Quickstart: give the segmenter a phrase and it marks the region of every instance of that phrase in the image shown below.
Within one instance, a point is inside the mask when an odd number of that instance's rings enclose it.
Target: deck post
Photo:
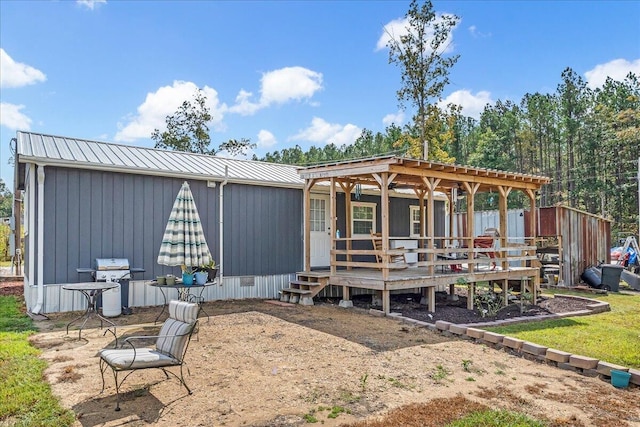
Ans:
[[[353,303],[350,299],[350,290],[349,286],[343,285],[342,288],[343,295],[341,301],[339,302],[339,306],[345,308],[349,308],[353,307]]]
[[[503,300],[503,306],[506,307],[508,306],[508,284],[509,280],[508,279],[504,279],[502,282]]]
[[[431,312],[435,312],[436,308],[435,293],[435,286],[430,286],[427,288],[428,292],[428,311]]]
[[[382,305],[383,311],[387,316],[390,312],[390,292],[388,289],[384,289],[383,291],[382,289]]]
[[[474,301],[473,301],[475,293],[475,282],[469,282],[467,286],[467,309],[472,310],[473,310],[474,306]]]

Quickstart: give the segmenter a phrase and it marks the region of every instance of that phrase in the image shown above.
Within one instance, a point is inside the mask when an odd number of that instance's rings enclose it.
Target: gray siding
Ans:
[[[134,279],[151,279],[157,275],[178,272],[177,267],[160,266],[156,262],[159,248],[170,211],[183,179],[52,167],[45,168],[44,283],[65,283],[91,280],[90,276],[76,273],[77,267],[93,267],[95,258],[112,257],[129,259],[131,266],[144,268],[147,272],[136,275]],[[224,187],[225,221],[224,238],[225,242],[224,275],[262,275],[294,272],[302,268],[302,194],[301,190],[230,184]],[[189,180],[213,258],[219,260],[219,186],[208,188],[206,181]]]
[[[225,235],[224,274],[233,276],[250,275],[285,274],[301,270],[303,266],[303,210],[302,191],[295,189],[276,188],[241,185],[230,185],[224,188],[225,203],[224,208]]]
[[[390,235],[394,237],[409,237],[410,233],[410,211],[409,206],[419,206],[418,200],[405,198],[392,198],[389,199]],[[435,201],[435,236],[445,236],[446,217],[445,214],[445,203],[442,201]],[[381,205],[379,196],[364,194],[357,201],[352,194],[352,202],[356,201],[376,204],[376,231],[381,232]],[[345,195],[342,193],[337,193],[337,228],[340,230],[346,230],[345,205]],[[372,245],[370,241],[353,241],[352,249],[361,250],[372,249]],[[357,262],[371,262],[374,256],[361,255],[356,255],[351,258]],[[338,244],[338,249],[345,249],[345,245],[342,243]]]

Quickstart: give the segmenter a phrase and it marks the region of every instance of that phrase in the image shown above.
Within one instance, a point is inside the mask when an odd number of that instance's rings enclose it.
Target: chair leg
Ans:
[[[162,368],[160,368],[163,372],[165,375],[166,379],[169,379],[169,375],[166,369]]]
[[[180,380],[181,382],[187,390],[189,395],[193,394],[192,393],[191,389],[188,387],[184,379],[183,372],[183,365],[180,365]]]
[[[113,368],[114,380],[115,378],[116,394],[116,406],[115,411],[120,411],[120,407],[119,406],[120,402],[119,387],[118,378],[118,374],[116,370],[114,369]]]
[[[106,369],[107,365],[102,358],[101,360],[100,358],[100,368],[102,383],[102,388],[100,393],[101,395],[104,391],[105,387],[104,373]]]

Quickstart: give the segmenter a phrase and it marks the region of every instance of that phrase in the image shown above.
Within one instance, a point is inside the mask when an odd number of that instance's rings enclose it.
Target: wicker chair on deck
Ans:
[[[112,349],[104,349],[99,352],[102,381],[102,393],[105,387],[104,374],[107,368],[111,368],[114,375],[117,396],[116,411],[120,411],[120,387],[130,374],[137,370],[153,368],[161,369],[169,379],[169,372],[180,381],[191,395],[192,392],[184,381],[183,372],[184,360],[191,337],[197,325],[198,304],[173,300],[169,304],[169,317],[164,323],[158,335],[154,336],[132,336],[125,339],[120,348]],[[155,348],[136,347],[132,341],[156,338]],[[180,367],[179,375],[167,369],[171,367]],[[129,371],[119,382],[118,373]]]

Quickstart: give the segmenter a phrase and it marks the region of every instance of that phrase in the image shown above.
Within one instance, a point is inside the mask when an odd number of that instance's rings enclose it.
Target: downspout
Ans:
[[[44,232],[43,228],[44,220],[44,185],[45,177],[44,166],[38,165],[37,170],[38,189],[37,190],[38,195],[37,216],[38,216],[37,223],[38,227],[37,232],[38,241],[37,246],[37,302],[35,306],[31,312],[35,314],[40,314],[44,301],[43,265],[44,261],[43,244],[44,246]],[[30,282],[33,283],[33,262],[34,264],[33,253],[34,249],[32,245],[30,260]],[[31,215],[30,219],[32,226],[35,216]],[[34,233],[35,227],[30,228],[30,234]],[[34,238],[30,237],[32,243]],[[34,197],[33,193],[30,197]]]
[[[224,265],[223,260],[224,254],[223,256],[224,243],[223,245],[224,237],[224,222],[223,218],[224,196],[224,187],[228,182],[228,166],[225,166],[225,177],[224,181],[220,184],[219,199],[219,272],[220,284],[222,287],[224,276],[223,271]]]
[[[35,218],[34,208],[35,206],[35,177],[34,172],[35,168],[32,163],[27,163],[25,170],[27,189],[25,205],[25,217],[28,222],[27,229],[26,229],[28,241],[28,266],[24,266],[27,268],[28,276],[25,271],[25,277],[27,280],[27,285],[30,290],[35,286],[34,280],[35,274]],[[34,303],[30,291],[29,308],[33,312]]]

